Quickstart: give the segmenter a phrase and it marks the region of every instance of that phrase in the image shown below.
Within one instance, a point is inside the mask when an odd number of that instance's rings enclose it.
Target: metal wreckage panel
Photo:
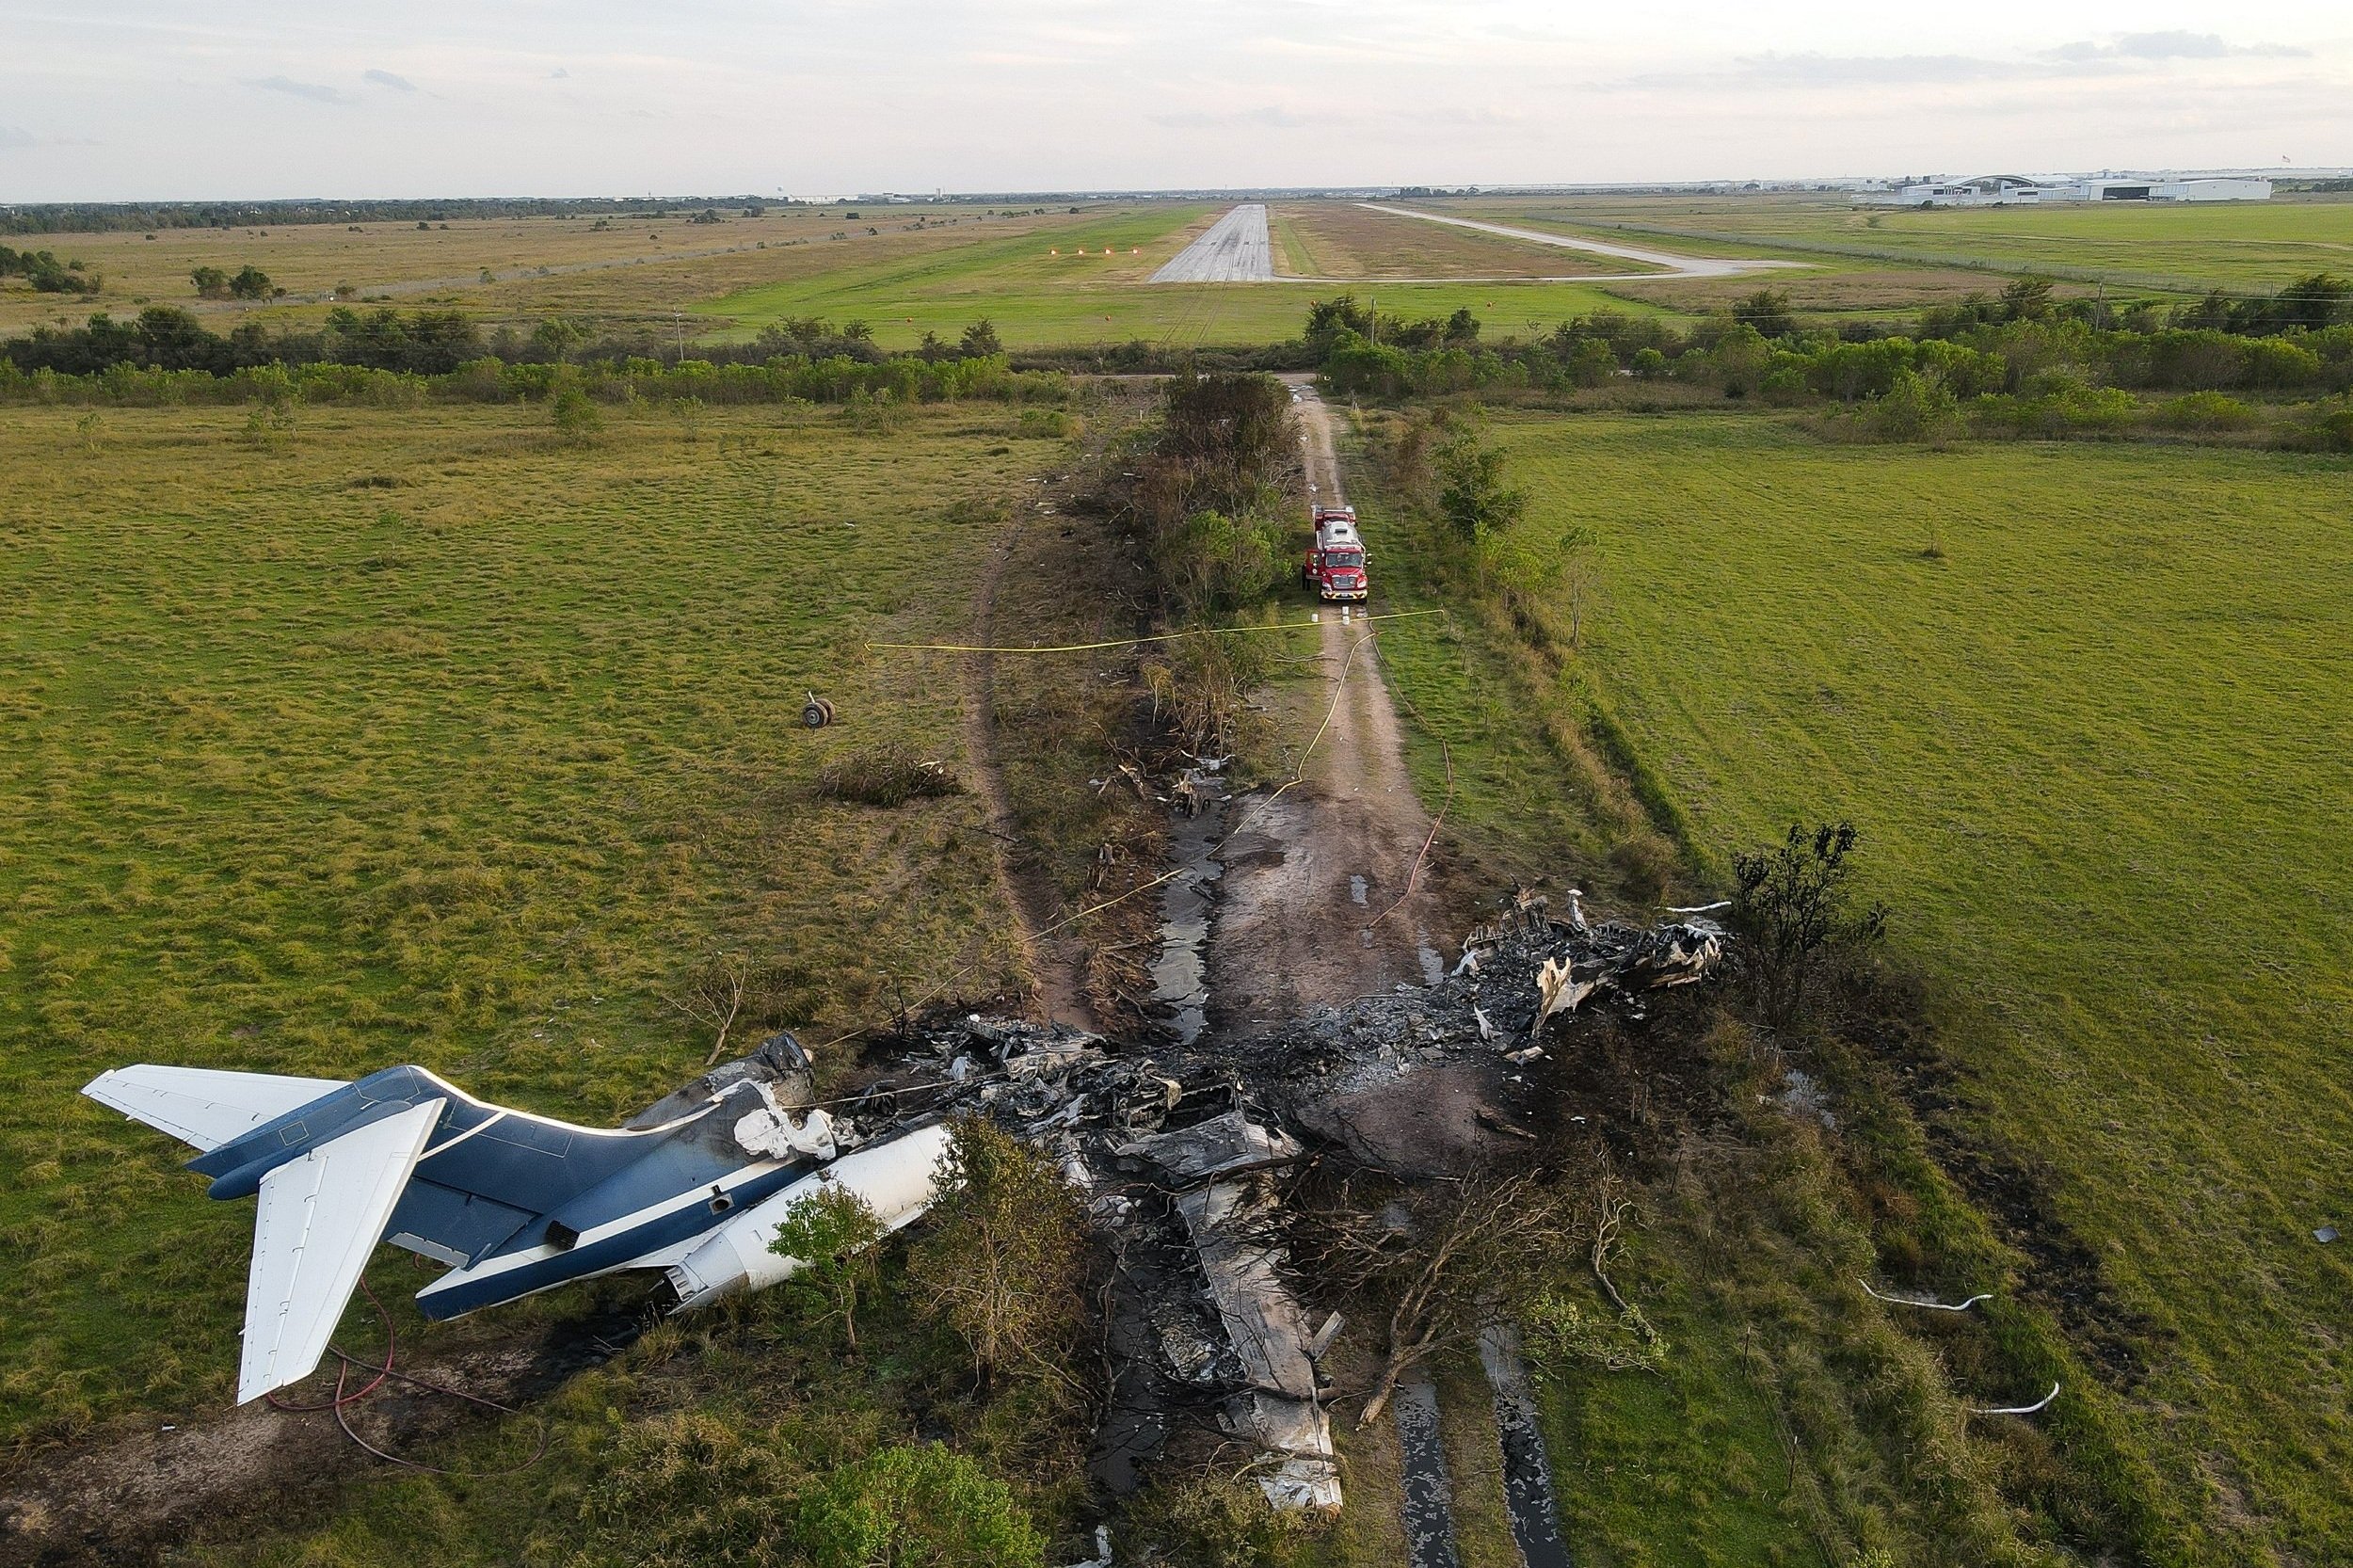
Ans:
[[[1406,1122],[1401,1132],[1333,1108],[1377,1108],[1385,1100],[1419,1110],[1436,1086],[1465,1082],[1497,1090],[1537,1053],[1550,1020],[1608,1000],[1639,1018],[1646,993],[1701,981],[1721,961],[1724,933],[1702,919],[1648,927],[1553,920],[1543,899],[1523,899],[1503,919],[1469,933],[1454,971],[1436,982],[1330,1008],[1236,1046],[1204,1041],[1161,1063],[1065,1027],[975,1016],[915,1031],[907,1083],[891,1087],[879,1103],[980,1112],[1044,1152],[1087,1199],[1091,1217],[1121,1260],[1112,1329],[1116,1375],[1111,1434],[1098,1434],[1097,1475],[1123,1488],[1157,1447],[1172,1408],[1213,1403],[1223,1429],[1260,1448],[1259,1484],[1277,1509],[1338,1509],[1342,1496],[1318,1362],[1337,1321],[1312,1333],[1280,1246],[1270,1245],[1273,1174],[1307,1157],[1312,1146],[1338,1146],[1404,1175],[1421,1156],[1436,1170],[1472,1156],[1446,1140],[1528,1137],[1475,1094],[1456,1127]]]

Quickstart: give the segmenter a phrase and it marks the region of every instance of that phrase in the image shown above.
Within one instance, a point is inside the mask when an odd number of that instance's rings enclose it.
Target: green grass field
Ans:
[[[1612,224],[1640,225],[1671,232],[1696,253],[1722,253],[1742,241],[1789,240],[1836,248],[1848,255],[1819,257],[1827,265],[1850,267],[1878,257],[1934,265],[1975,264],[2013,272],[2054,267],[2072,277],[2098,276],[2120,285],[2267,292],[2314,271],[2353,272],[2353,199],[2280,197],[2266,202],[2179,205],[2142,203],[1928,210],[1863,207],[1841,200],[1792,197],[1700,198],[1679,197],[1481,199],[1463,206],[1486,216],[1607,235]]]
[[[888,741],[954,760],[964,693],[953,669],[861,648],[965,631],[972,581],[1021,477],[1066,460],[1064,441],[1016,439],[1013,410],[982,404],[915,411],[903,430],[862,434],[832,411],[612,412],[595,448],[559,447],[536,408],[306,409],[278,451],[247,445],[242,410],[11,411],[0,424],[0,598],[12,606],[0,644],[0,1143],[1,1446],[128,1411],[217,1409],[232,1381],[249,1211],[207,1202],[174,1144],[79,1098],[78,1086],[104,1067],[142,1060],[340,1077],[413,1060],[487,1096],[584,1121],[615,1117],[665,1092],[700,1064],[712,1036],[664,1002],[717,948],[745,952],[767,974],[762,1018],[817,1040],[887,1011],[894,976],[912,993],[963,971],[951,993],[984,999],[1016,975],[981,805],[970,793],[885,811],[814,800],[811,776],[826,757]],[[798,728],[803,692],[817,686],[840,704],[838,729]]]
[[[2353,1215],[2353,1100],[2342,1057],[2353,1014],[2353,863],[2337,821],[2353,792],[2353,537],[2343,522],[2352,466],[2343,460],[2144,445],[1992,446],[1956,451],[1835,446],[1761,416],[1504,418],[1497,423],[1543,526],[1578,521],[1601,535],[1607,588],[1589,654],[1641,746],[1719,851],[1772,839],[1790,821],[1849,815],[1864,828],[1870,890],[1894,904],[1897,951],[1928,970],[1946,1044],[1967,1071],[1966,1139],[2012,1153],[2053,1184],[2059,1219],[2093,1251],[2122,1304],[2147,1320],[2147,1379],[2122,1395],[2139,1444],[2189,1510],[2211,1518],[2240,1561],[2325,1561],[2353,1552],[2353,1513],[2341,1482],[2353,1455],[2341,1344],[2353,1257],[2312,1234]]]
[[[998,238],[976,232],[970,241],[872,260],[843,250],[840,264],[696,303],[696,315],[727,318],[717,336],[745,338],[769,321],[804,316],[865,320],[885,347],[913,347],[927,330],[952,341],[970,323],[986,316],[1011,347],[1116,344],[1139,339],[1179,346],[1232,346],[1286,341],[1297,336],[1310,302],[1350,286],[1302,282],[1151,284],[1148,277],[1225,209],[1211,205],[1145,205],[1098,214],[1049,232]],[[1354,289],[1377,296],[1385,316],[1442,316],[1465,304],[1490,321],[1496,333],[1545,328],[1610,302],[1592,285],[1521,282],[1409,284],[1369,281]],[[1277,254],[1307,265],[1295,224],[1277,224]]]

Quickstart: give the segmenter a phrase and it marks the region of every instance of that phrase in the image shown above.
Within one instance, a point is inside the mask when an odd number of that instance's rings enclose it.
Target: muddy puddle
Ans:
[[[1571,1559],[1560,1528],[1557,1500],[1533,1393],[1514,1330],[1499,1323],[1481,1331],[1479,1341],[1480,1358],[1493,1391],[1504,1468],[1504,1490],[1512,1531],[1527,1568],[1571,1568]]]
[[[1392,1408],[1400,1438],[1403,1469],[1403,1521],[1407,1536],[1408,1568],[1459,1568],[1450,1509],[1450,1491],[1440,1431],[1438,1403],[1434,1387],[1423,1378],[1400,1384]]]
[[[1162,888],[1160,899],[1160,948],[1149,970],[1154,984],[1153,1003],[1166,1012],[1178,1045],[1193,1046],[1208,1025],[1209,996],[1208,978],[1209,943],[1217,886],[1225,867],[1209,853],[1224,835],[1231,802],[1217,779],[1205,776],[1197,788],[1198,809],[1191,816],[1173,816],[1170,826],[1170,858],[1180,870]]]

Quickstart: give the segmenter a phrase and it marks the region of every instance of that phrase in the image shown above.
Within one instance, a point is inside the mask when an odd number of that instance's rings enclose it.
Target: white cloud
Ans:
[[[22,128],[0,133],[0,147],[43,151],[11,162],[8,196],[24,200],[332,191],[364,194],[927,188],[987,190],[1358,183],[1641,181],[1940,169],[2266,163],[2353,164],[2353,32],[2339,0],[2281,0],[2244,18],[2203,0],[2137,0],[2127,33],[2107,0],[1980,0],[1966,14],[1850,0],[1764,8],[1723,0],[1646,0],[1641,7],[1562,7],[1551,0],[730,0],[657,8],[628,0],[484,7],[475,0],[407,0],[395,12],[269,0],[213,0],[200,14],[168,0],[0,0],[9,14],[0,88],[11,127],[74,125],[105,143],[78,150]],[[384,117],[410,92],[437,108],[387,139]],[[308,115],[302,136],[283,135],[288,100],[346,112]],[[233,150],[267,143],[266,164]]]
[[[2274,44],[2233,45],[2217,35],[2177,30],[2121,35],[2107,41],[2084,41],[2063,45],[2050,53],[2057,58],[2081,61],[2117,59],[2147,60],[2216,59],[2233,56],[2288,58],[2309,57],[2309,49]]]
[[[288,95],[323,104],[344,104],[350,102],[349,95],[331,86],[297,80],[280,74],[258,79],[248,79],[245,85],[259,90]]]

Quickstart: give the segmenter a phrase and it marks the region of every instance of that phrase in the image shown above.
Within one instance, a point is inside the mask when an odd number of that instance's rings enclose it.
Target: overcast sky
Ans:
[[[2150,0],[2129,6],[2007,0],[1951,7],[1660,0],[1578,7],[1508,0],[413,0],[368,7],[270,0],[0,0],[0,201],[352,195],[747,193],[1669,180],[2353,163],[2353,3],[2230,6]]]

